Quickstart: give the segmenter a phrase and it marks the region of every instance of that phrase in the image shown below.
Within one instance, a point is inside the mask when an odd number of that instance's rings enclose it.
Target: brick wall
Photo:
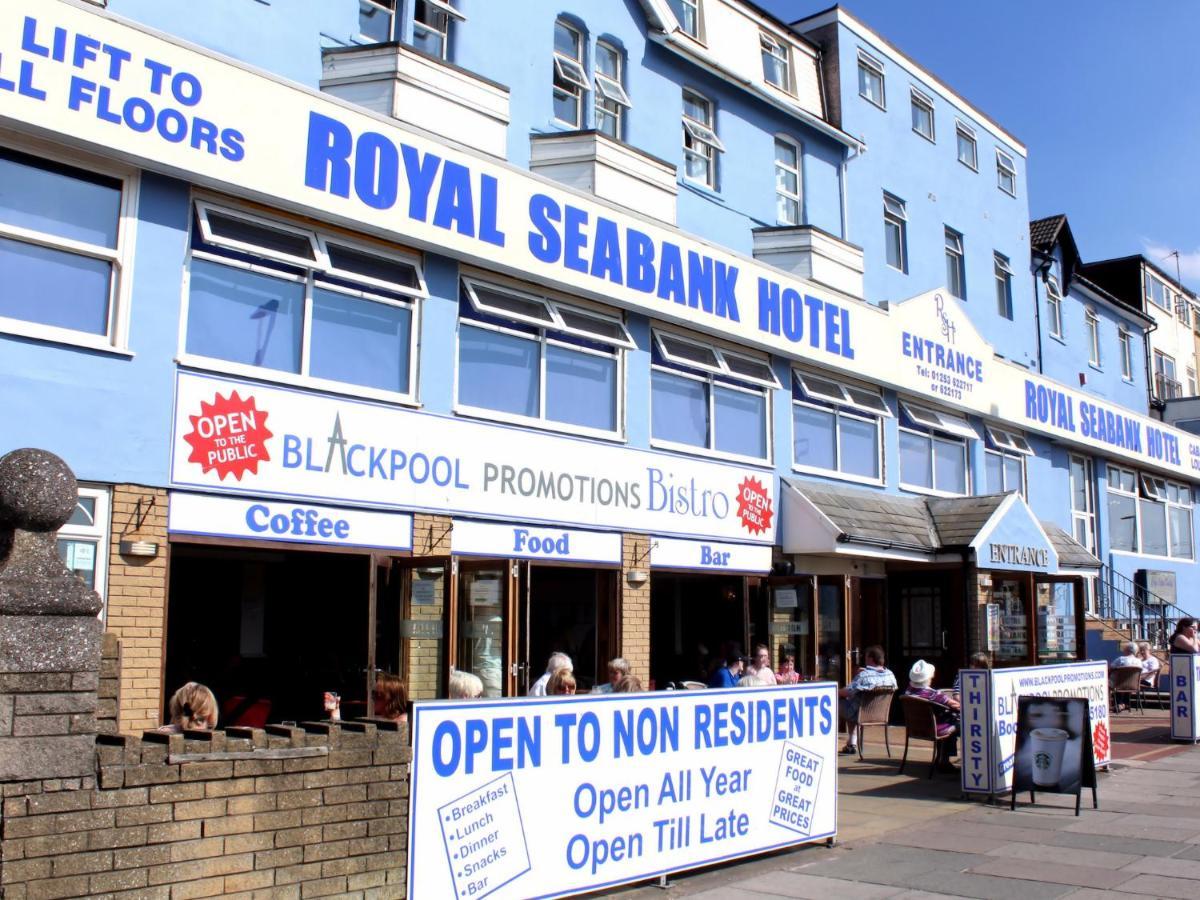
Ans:
[[[108,582],[106,630],[119,638],[121,646],[120,702],[118,724],[120,732],[135,733],[160,725],[163,707],[162,678],[167,589],[166,559],[167,555],[167,493],[162,490],[129,485],[117,485],[113,487],[111,541]],[[120,554],[119,545],[122,540],[146,540],[158,543],[160,553],[154,558],[128,557]]]
[[[118,728],[120,662],[120,646],[115,634],[106,633],[101,636],[101,654],[95,718],[97,732],[104,734],[117,734]]]
[[[649,573],[649,551],[650,537],[643,535],[625,533],[622,539],[622,568],[620,584],[621,604],[619,619],[620,632],[618,638],[619,654],[629,662],[633,673],[648,687],[650,646],[650,580],[639,586],[630,585],[626,576],[629,569],[638,569]]]
[[[88,778],[5,783],[0,828],[0,880],[6,900],[22,900],[103,894],[116,897],[181,898],[228,895],[308,898],[337,894],[378,897],[404,897],[406,873],[408,744],[406,732],[365,723],[347,723],[342,727],[314,723],[306,728],[230,729],[202,740],[163,735],[101,737],[96,752],[98,786],[90,787]]]

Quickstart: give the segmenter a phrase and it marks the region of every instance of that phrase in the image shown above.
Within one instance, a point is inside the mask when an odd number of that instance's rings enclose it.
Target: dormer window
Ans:
[[[767,82],[785,91],[791,91],[789,53],[789,47],[771,35],[761,32],[760,39],[764,76]]]

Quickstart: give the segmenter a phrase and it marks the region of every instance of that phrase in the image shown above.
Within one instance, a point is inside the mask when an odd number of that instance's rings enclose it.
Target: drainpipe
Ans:
[[[1039,276],[1042,283],[1046,283],[1053,261],[1052,257],[1035,250],[1035,254],[1041,257],[1042,261],[1033,274],[1033,281],[1035,305],[1035,316],[1037,359],[1038,372],[1043,374],[1043,350],[1042,333],[1040,317],[1040,301],[1038,291]]]
[[[1154,374],[1152,366],[1152,352],[1150,334],[1158,329],[1158,322],[1151,316],[1151,325],[1144,330],[1144,348],[1147,379],[1148,401],[1148,412],[1152,412],[1155,400],[1154,389]]]

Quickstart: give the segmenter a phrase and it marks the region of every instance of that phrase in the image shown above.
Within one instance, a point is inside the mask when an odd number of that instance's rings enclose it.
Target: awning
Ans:
[[[1101,562],[1058,526],[1039,521],[1024,499],[1016,492],[972,497],[940,498],[890,495],[850,488],[818,486],[783,479],[782,513],[780,535],[783,553],[866,556],[932,562],[959,559],[963,551],[974,551],[979,568],[1053,573],[1098,568]]]

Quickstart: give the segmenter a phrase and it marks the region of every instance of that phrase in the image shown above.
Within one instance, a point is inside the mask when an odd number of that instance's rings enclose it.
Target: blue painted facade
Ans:
[[[451,26],[449,62],[508,89],[507,163],[521,170],[532,166],[531,139],[580,130],[554,119],[552,85],[555,20],[567,20],[583,37],[583,68],[591,78],[598,40],[619,49],[630,107],[625,117],[624,143],[676,169],[676,222],[683,237],[749,257],[756,250],[755,228],[778,225],[774,138],[783,134],[801,148],[801,226],[810,226],[850,256],[862,250],[861,301],[889,306],[947,285],[946,228],[961,236],[966,311],[981,335],[1000,357],[1132,412],[1146,414],[1145,317],[1073,277],[1073,257],[1059,243],[1031,256],[1024,146],[930,75],[848,16],[807,20],[793,26],[801,39],[824,53],[825,123],[789,112],[733,79],[715,74],[657,39],[646,6],[633,0],[576,0],[569,9],[539,0],[522,3],[518,16],[508,4],[461,0],[465,21]],[[465,265],[448,253],[424,252],[420,258],[426,293],[420,300],[414,402],[278,374],[261,365],[249,371],[198,359],[185,317],[196,251],[213,253],[219,265],[247,261],[234,250],[198,246],[196,198],[261,216],[273,224],[339,235],[328,223],[304,220],[266,203],[254,207],[212,194],[184,177],[132,170],[115,161],[3,131],[0,145],[88,172],[127,174],[129,212],[123,239],[131,242],[120,307],[126,339],[107,349],[0,327],[0,418],[8,424],[0,450],[41,446],[60,454],[86,483],[168,487],[176,373],[210,371],[331,396],[358,396],[447,418],[487,418],[455,409],[463,374],[459,359],[463,321],[497,323],[472,309],[459,284]],[[902,443],[931,432],[914,427],[901,401],[937,402],[876,387],[889,415],[871,417],[804,392],[793,377],[793,366],[812,373],[800,351],[794,359],[742,350],[766,361],[780,386],[764,391],[767,453],[758,457],[683,450],[654,439],[655,378],[676,373],[652,336],[663,324],[636,309],[622,313],[633,345],[618,354],[620,417],[609,445],[659,452],[664,465],[695,459],[733,462],[759,477],[894,495],[968,495],[1020,489],[1037,517],[1076,534],[1069,469],[1072,455],[1089,458],[1093,547],[1102,561],[1131,578],[1139,568],[1174,571],[1184,600],[1200,585],[1194,561],[1117,552],[1110,547],[1105,457],[1025,430],[1022,424],[962,413],[978,438],[962,442],[962,485],[920,490],[902,476]],[[260,77],[320,85],[322,49],[361,44],[357,0],[311,0],[296,4],[250,0],[221,0],[199,17],[153,0],[110,0],[108,11],[263,70]],[[722,143],[713,190],[687,180],[680,122],[683,90],[697,91],[714,104],[714,131]],[[842,474],[812,462],[825,449],[795,420],[822,421],[842,413]],[[904,204],[903,271],[887,263],[884,193]],[[872,420],[882,436],[877,471],[863,475],[870,453],[854,457],[853,430]],[[884,108],[859,95],[860,52],[883,67]],[[1005,470],[989,426],[1023,435],[1031,453],[1008,452]],[[1047,325],[1046,277],[1062,286],[1060,335]],[[932,112],[932,141],[913,130],[912,97],[919,96]],[[1085,313],[1097,316],[1101,364],[1088,365]],[[962,125],[975,137],[976,167],[960,163],[956,129]],[[543,433],[581,434],[553,422],[508,419],[504,422]],[[413,40],[412,4],[402,4],[395,35],[405,44]],[[998,186],[997,150],[1013,163],[1011,194]],[[997,253],[1011,268],[1005,301],[997,295]],[[597,128],[592,87],[584,96],[582,130]],[[1121,329],[1129,332],[1132,350],[1128,378],[1121,371]],[[596,342],[576,336],[571,351],[596,350]],[[519,337],[532,325],[502,324]],[[716,379],[708,390],[747,383]],[[858,388],[852,377],[818,373]],[[719,339],[713,345],[736,354],[739,348]],[[989,480],[997,470],[1006,473],[1000,486]]]

